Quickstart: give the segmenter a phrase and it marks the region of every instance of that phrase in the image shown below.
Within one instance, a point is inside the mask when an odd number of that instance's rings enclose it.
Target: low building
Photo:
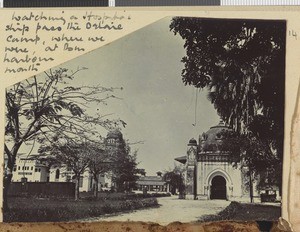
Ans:
[[[15,182],[20,182],[26,178],[27,183],[28,182],[45,182],[49,181],[49,170],[47,166],[37,160],[35,156],[29,156],[25,154],[19,154],[16,158],[16,162],[14,167],[13,170],[13,174],[12,181]]]
[[[137,189],[138,191],[142,191],[146,190],[152,192],[169,192],[169,186],[167,182],[163,180],[163,177],[161,176],[161,172],[159,172],[158,171],[157,176],[140,176],[136,183],[137,183]]]

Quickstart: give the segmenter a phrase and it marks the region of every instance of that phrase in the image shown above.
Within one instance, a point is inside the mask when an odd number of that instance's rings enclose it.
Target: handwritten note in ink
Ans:
[[[130,20],[130,16],[114,12],[104,12],[96,14],[91,11],[81,12],[81,15],[67,14],[63,11],[58,14],[45,13],[42,11],[35,11],[23,13],[22,11],[16,11],[11,14],[11,19],[5,26],[5,30],[6,34],[5,39],[5,51],[3,59],[3,63],[5,66],[4,73],[8,74],[23,73],[31,71],[38,72],[42,64],[49,63],[55,60],[54,51],[62,54],[69,53],[81,53],[86,51],[86,42],[90,42],[100,44],[106,41],[105,35],[112,32],[115,33],[124,29],[124,22]],[[38,47],[45,51],[37,54],[36,49]],[[96,33],[91,33],[92,30]]]

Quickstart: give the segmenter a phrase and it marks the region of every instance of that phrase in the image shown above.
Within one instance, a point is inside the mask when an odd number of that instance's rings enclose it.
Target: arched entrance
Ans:
[[[227,199],[226,188],[226,181],[224,177],[219,175],[218,175],[214,177],[213,178],[211,182],[211,194],[210,199]]]

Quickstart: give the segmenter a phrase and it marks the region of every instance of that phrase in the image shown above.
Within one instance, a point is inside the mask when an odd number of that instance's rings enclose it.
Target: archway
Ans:
[[[218,175],[214,177],[213,178],[211,182],[211,194],[210,199],[227,199],[226,186],[226,181],[224,177],[219,175]]]

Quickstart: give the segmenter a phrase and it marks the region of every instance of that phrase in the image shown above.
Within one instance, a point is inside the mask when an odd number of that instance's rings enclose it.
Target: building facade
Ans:
[[[125,149],[125,142],[122,133],[117,129],[115,130],[109,131],[104,141],[105,148],[105,152],[107,152],[111,157],[121,155],[123,155],[121,151]],[[60,167],[51,167],[49,174],[50,178],[49,178],[51,182],[70,182],[74,180],[72,180],[73,174],[72,169],[65,166]],[[86,169],[82,174],[79,181],[79,192],[87,192],[94,191],[96,183],[89,169]],[[113,171],[109,171],[104,174],[99,174],[98,179],[98,191],[108,191],[116,187],[114,180],[114,175]],[[115,162],[112,158],[110,162]]]
[[[50,167],[46,165],[47,162],[43,163],[36,157],[39,155],[33,155],[19,154],[16,159],[16,163],[13,171],[13,175],[12,182],[19,182],[23,181],[30,182],[72,182],[74,174],[71,168],[66,166],[62,164],[58,166],[54,165]],[[122,152],[125,148],[125,142],[122,133],[118,130],[115,130],[108,132],[107,136],[104,141],[105,149],[111,156],[124,155]],[[86,169],[82,174],[79,183],[79,192],[87,192],[94,191],[96,183],[89,169]],[[114,179],[114,175],[113,171],[109,171],[104,174],[100,174],[98,178],[98,191],[108,191],[115,187]]]
[[[26,154],[19,154],[16,158],[16,162],[13,170],[13,174],[12,181],[15,182],[20,182],[25,179],[30,182],[45,182],[49,181],[48,168],[47,166],[37,160],[35,157],[31,156],[28,157]]]
[[[194,139],[190,140],[187,146],[187,154],[184,156],[176,158],[175,160],[185,165],[185,171],[184,175],[185,185],[185,195],[186,199],[222,199],[227,200],[250,201],[250,188],[248,184],[249,178],[246,174],[247,168],[240,168],[240,162],[235,167],[228,154],[220,151],[219,147],[222,141],[222,132],[230,130],[231,129],[222,122],[217,125],[212,127],[206,132],[199,136],[198,142]],[[260,194],[256,187],[257,183],[253,180],[253,193],[254,201],[260,201]]]

